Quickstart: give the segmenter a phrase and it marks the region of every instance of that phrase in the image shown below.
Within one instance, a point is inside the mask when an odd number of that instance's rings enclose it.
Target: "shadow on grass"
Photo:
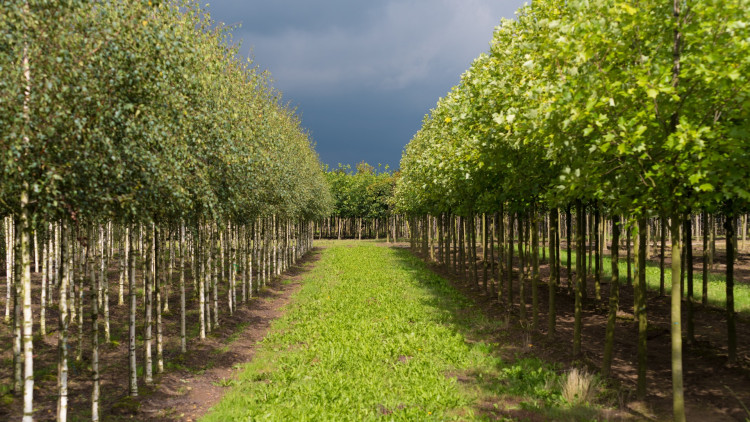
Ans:
[[[620,419],[612,411],[589,405],[572,405],[563,400],[561,383],[567,376],[560,366],[544,362],[530,354],[530,340],[524,341],[521,347],[506,346],[503,336],[513,335],[504,321],[490,319],[480,307],[456,289],[449,281],[435,273],[422,261],[407,249],[393,248],[400,269],[416,277],[420,285],[429,291],[430,297],[422,301],[424,305],[441,310],[438,321],[462,336],[473,350],[494,357],[492,367],[484,367],[450,373],[445,376],[455,379],[462,389],[477,392],[477,400],[472,407],[473,415],[460,414],[455,416],[461,419],[471,416],[481,419],[495,420],[505,418],[534,421],[553,420],[572,421],[602,419]]]

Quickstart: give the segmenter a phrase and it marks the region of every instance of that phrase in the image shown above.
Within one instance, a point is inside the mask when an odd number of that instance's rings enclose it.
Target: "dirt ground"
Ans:
[[[608,309],[609,283],[602,279],[601,302],[595,300],[593,275],[588,276],[588,299],[583,309],[582,356],[575,357],[572,352],[574,317],[574,297],[567,288],[567,273],[563,261],[560,287],[556,294],[557,323],[554,337],[547,336],[548,287],[549,267],[546,263],[540,267],[539,301],[539,329],[531,334],[518,323],[519,307],[519,291],[517,282],[514,290],[516,304],[510,309],[480,287],[469,285],[465,278],[457,276],[452,270],[434,263],[430,264],[434,271],[451,280],[458,289],[471,298],[493,319],[515,321],[497,335],[499,342],[514,342],[519,353],[535,355],[547,361],[561,363],[564,367],[585,366],[598,372],[602,361]],[[737,318],[738,364],[727,365],[727,342],[726,315],[724,310],[695,303],[695,343],[689,344],[683,340],[683,364],[687,420],[726,421],[746,421],[750,414],[747,409],[750,403],[750,321],[741,315]],[[620,294],[620,306],[616,327],[614,355],[610,384],[617,393],[617,406],[637,420],[671,420],[672,400],[670,321],[670,299],[651,291],[647,301],[648,331],[648,394],[644,402],[634,399],[637,376],[637,324],[633,319],[633,287],[622,283]],[[739,256],[736,266],[736,283],[747,283],[750,272],[750,255],[745,251]],[[702,269],[700,245],[694,245],[694,270],[698,276]],[[531,321],[531,287],[528,281],[526,287],[527,320],[524,325],[528,326]],[[713,272],[724,272],[724,251],[717,246],[717,263]],[[684,300],[682,310],[683,324],[686,319],[686,305]],[[670,265],[666,249],[666,266]],[[700,283],[696,283],[695,289],[700,290]],[[407,243],[396,247],[408,247]],[[478,266],[481,278],[481,262]],[[651,260],[658,261],[658,255]],[[621,263],[624,255],[621,250]],[[480,247],[477,254],[482,255]]]
[[[189,352],[182,354],[179,350],[179,290],[172,288],[169,300],[171,312],[163,314],[165,373],[154,376],[154,385],[144,385],[143,376],[139,376],[139,395],[136,399],[127,397],[128,380],[127,307],[116,305],[117,275],[113,269],[109,274],[110,292],[110,324],[112,328],[112,342],[100,345],[101,396],[100,415],[102,420],[175,421],[192,421],[204,414],[221,399],[237,370],[237,364],[250,361],[255,353],[257,343],[264,338],[271,322],[281,315],[292,294],[300,288],[299,279],[320,257],[320,249],[314,249],[293,268],[261,290],[258,296],[239,306],[232,317],[227,314],[226,302],[220,300],[220,324],[202,341],[197,338],[198,314],[197,299],[187,301],[186,320]],[[47,337],[36,336],[34,341],[35,389],[35,420],[54,420],[56,411],[57,347],[57,333],[58,315],[56,310],[47,310]],[[77,347],[77,326],[71,326],[69,341],[69,420],[90,420],[91,395],[92,383],[90,379],[90,319],[87,307],[84,316],[83,353],[81,362],[75,362],[75,351]],[[0,357],[3,363],[0,369],[0,379],[5,386],[11,383],[13,366],[10,330],[8,324],[0,324]],[[20,420],[22,400],[7,393],[0,403],[0,420]],[[35,334],[39,329],[38,292],[34,292]],[[139,301],[137,334],[141,336],[143,306]],[[192,280],[187,276],[186,287],[187,297],[192,298]],[[138,364],[143,362],[143,347],[139,345]],[[5,295],[5,281],[3,276],[0,280],[3,298]],[[34,274],[34,284],[39,287],[39,274]],[[103,344],[103,328],[100,327],[100,340]],[[226,299],[225,291],[219,294],[220,299]]]

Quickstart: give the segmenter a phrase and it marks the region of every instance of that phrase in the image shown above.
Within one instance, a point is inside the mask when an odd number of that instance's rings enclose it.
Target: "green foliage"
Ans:
[[[329,185],[333,199],[333,210],[332,215],[345,218],[359,217],[373,219],[385,218],[389,213],[391,206],[394,185],[397,176],[389,172],[387,167],[381,171],[380,167],[376,168],[364,162],[360,162],[353,171],[350,165],[340,165],[335,169],[324,167],[325,175]]]
[[[418,213],[496,211],[502,202],[518,208],[539,201],[555,207],[577,200],[598,201],[613,211],[631,214],[672,215],[731,200],[735,207],[747,206],[750,171],[746,163],[750,153],[748,118],[750,83],[749,7],[746,0],[703,0],[686,7],[678,20],[673,19],[671,2],[651,2],[634,7],[613,0],[595,1],[543,0],[520,9],[516,20],[504,20],[493,35],[490,52],[477,58],[455,86],[425,118],[423,126],[406,148],[401,163],[402,176],[397,183],[395,201],[400,212]],[[680,32],[680,43],[675,51],[674,31]],[[674,53],[679,55],[679,69],[675,68]]]
[[[0,14],[0,94],[5,100],[0,103],[0,213],[20,213],[19,191],[28,191],[30,212],[43,222],[53,219],[106,219],[125,222],[194,220],[206,218],[243,223],[265,214],[307,219],[327,215],[331,198],[312,143],[292,109],[283,104],[281,94],[270,86],[270,76],[250,63],[240,61],[224,27],[216,25],[195,2],[118,1],[102,3],[76,2],[60,5],[34,1],[7,1]]]

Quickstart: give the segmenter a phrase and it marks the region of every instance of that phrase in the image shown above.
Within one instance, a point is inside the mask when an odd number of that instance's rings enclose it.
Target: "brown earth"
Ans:
[[[522,328],[519,318],[519,284],[514,281],[515,303],[511,308],[506,306],[479,286],[469,283],[468,277],[455,274],[451,268],[435,263],[429,264],[433,271],[450,280],[456,288],[476,303],[492,319],[510,322],[494,334],[498,343],[514,345],[517,354],[536,356],[546,361],[560,363],[566,368],[585,366],[597,373],[601,366],[608,309],[609,283],[603,279],[601,285],[601,301],[596,301],[593,275],[588,276],[588,298],[584,307],[581,357],[572,354],[574,298],[567,286],[568,275],[563,261],[560,287],[556,295],[556,334],[552,338],[547,334],[548,289],[549,265],[540,265],[538,331]],[[750,404],[750,322],[746,316],[740,315],[737,322],[738,364],[727,365],[727,348],[726,315],[724,310],[695,303],[695,344],[687,344],[683,339],[683,363],[687,420],[726,421],[746,421],[750,414],[747,409]],[[612,376],[609,383],[616,396],[615,404],[624,413],[611,415],[611,420],[670,420],[672,408],[670,317],[670,302],[668,297],[650,291],[647,306],[649,329],[647,352],[648,360],[648,394],[644,402],[635,399],[637,372],[637,324],[633,318],[633,286],[623,285],[620,292],[620,308],[617,321]],[[750,272],[750,255],[745,250],[738,258],[735,271],[737,283],[747,283]],[[530,281],[525,285],[527,318],[522,324],[529,328],[531,321],[532,302]],[[499,413],[488,405],[478,409],[488,415],[528,418],[527,414]],[[724,271],[724,250],[717,244],[715,274]],[[694,266],[697,277],[701,270],[700,246],[694,252]],[[682,312],[683,326],[686,320],[686,304],[683,300]],[[409,247],[407,243],[393,245],[402,248]],[[482,263],[478,262],[480,278],[482,273]],[[560,252],[564,257],[564,241]],[[482,256],[482,250],[478,248],[477,256]],[[700,284],[696,282],[695,290],[700,289]],[[621,251],[621,263],[625,256]],[[669,266],[668,249],[666,262]]]
[[[272,282],[246,303],[238,306],[233,316],[227,314],[226,290],[219,292],[220,324],[202,342],[198,337],[198,304],[192,293],[192,278],[186,277],[187,354],[180,353],[179,338],[179,291],[174,286],[169,293],[170,313],[163,313],[165,373],[154,376],[154,385],[145,385],[140,372],[143,360],[142,337],[139,337],[138,353],[139,375],[139,397],[128,398],[128,362],[127,335],[128,313],[126,306],[117,306],[118,274],[113,268],[109,272],[110,294],[110,323],[113,341],[104,345],[103,327],[100,326],[100,361],[101,381],[100,416],[102,420],[177,421],[196,420],[220,400],[235,375],[239,364],[250,361],[255,353],[257,343],[264,338],[272,321],[282,315],[291,295],[301,287],[300,279],[320,257],[320,249],[316,248],[282,276]],[[35,388],[35,420],[54,420],[56,411],[57,345],[58,314],[56,309],[47,309],[48,336],[35,335],[34,344]],[[69,420],[90,420],[92,382],[90,378],[90,323],[89,308],[85,306],[82,361],[75,362],[78,327],[71,324],[69,342]],[[12,333],[8,324],[0,324],[0,380],[4,393],[10,389],[13,368]],[[2,396],[0,404],[0,420],[20,420],[22,412],[22,399],[9,393]],[[40,273],[33,276],[34,287],[34,332],[39,333],[39,299]],[[139,297],[137,335],[142,336],[143,306]],[[0,297],[5,297],[5,278],[0,277]],[[157,359],[154,345],[154,364]],[[142,286],[140,278],[136,284]]]

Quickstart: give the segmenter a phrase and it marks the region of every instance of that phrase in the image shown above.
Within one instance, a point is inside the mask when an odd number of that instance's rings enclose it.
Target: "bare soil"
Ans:
[[[143,377],[139,375],[139,395],[135,398],[128,397],[128,357],[127,338],[128,312],[126,306],[117,306],[118,274],[114,269],[109,270],[111,343],[104,344],[103,327],[100,326],[101,420],[178,421],[192,421],[204,414],[221,399],[236,373],[239,364],[250,361],[254,356],[258,342],[264,338],[272,321],[281,316],[293,293],[301,287],[300,279],[320,257],[320,249],[316,248],[282,276],[263,288],[258,295],[238,306],[233,316],[228,315],[226,290],[219,292],[220,324],[202,341],[197,337],[198,303],[193,296],[192,281],[189,274],[186,278],[187,352],[182,355],[179,344],[179,291],[174,286],[169,293],[170,312],[163,314],[165,372],[154,376],[153,385],[144,385]],[[58,314],[56,309],[47,309],[47,336],[34,336],[35,391],[35,420],[54,420],[56,411],[57,347]],[[78,328],[76,324],[71,325],[69,335],[69,420],[88,420],[91,414],[90,325],[89,309],[85,306],[82,361],[75,361]],[[8,324],[0,324],[0,382],[7,387],[11,384],[13,372],[12,333]],[[3,396],[0,405],[0,420],[20,420],[22,413],[22,399],[9,393]],[[34,273],[34,332],[39,333],[39,304],[40,274]],[[143,360],[142,331],[143,305],[138,297],[138,358],[139,370]],[[5,278],[0,276],[0,295],[5,298]],[[84,301],[89,302],[87,289]],[[154,348],[154,368],[157,359]],[[143,285],[139,278],[137,286]]]
[[[532,305],[531,282],[526,283],[527,320],[519,321],[519,285],[514,281],[515,304],[509,307],[478,285],[471,284],[466,276],[453,273],[452,269],[436,263],[429,264],[434,271],[448,279],[463,293],[470,298],[492,319],[509,322],[495,334],[497,342],[513,345],[514,354],[536,356],[546,361],[561,363],[565,368],[585,366],[596,372],[601,368],[608,310],[609,280],[601,280],[601,301],[595,299],[593,274],[587,277],[588,295],[583,314],[582,355],[574,356],[572,352],[574,317],[574,297],[567,285],[568,276],[563,261],[560,287],[556,295],[556,334],[549,337],[547,330],[549,265],[545,262],[540,268],[538,330],[530,330]],[[745,421],[750,415],[747,410],[750,405],[750,321],[741,314],[737,321],[738,364],[727,365],[727,341],[726,314],[724,310],[695,303],[695,343],[689,344],[683,338],[683,364],[687,420],[726,421]],[[637,372],[637,323],[633,318],[633,287],[621,282],[620,298],[611,378],[609,383],[616,396],[609,399],[621,411],[611,415],[613,420],[671,420],[672,400],[670,320],[670,299],[651,291],[647,301],[648,324],[648,394],[644,402],[635,399]],[[743,250],[735,266],[736,283],[747,283],[750,272],[750,254]],[[717,241],[716,264],[713,273],[725,271],[723,246]],[[694,270],[699,276],[701,269],[700,245],[694,245]],[[528,418],[527,414],[500,414],[485,406],[477,410],[493,415]],[[683,325],[686,320],[686,302],[682,301]],[[480,281],[482,276],[482,262],[477,263]],[[403,248],[409,245],[401,243],[393,246]],[[666,249],[666,266],[670,265]],[[477,256],[482,256],[482,250],[478,248]],[[696,283],[695,290],[700,289],[700,284]],[[658,255],[651,260],[658,262]],[[621,250],[621,261],[625,258]]]

